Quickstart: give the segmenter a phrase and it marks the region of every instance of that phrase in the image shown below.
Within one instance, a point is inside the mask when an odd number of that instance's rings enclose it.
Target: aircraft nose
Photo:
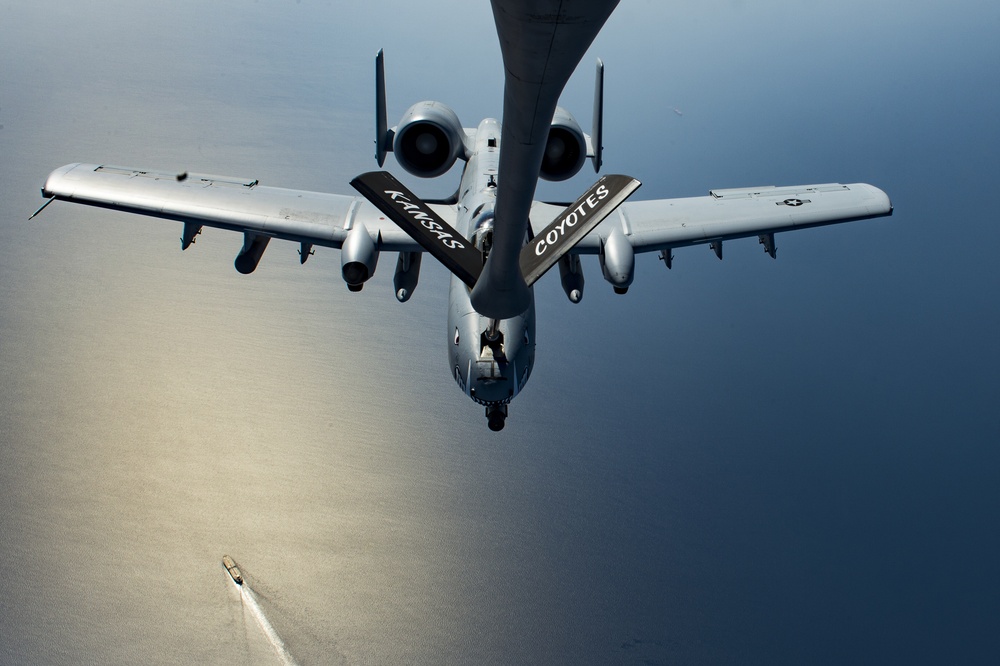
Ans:
[[[476,401],[484,404],[506,402],[514,396],[512,370],[509,365],[503,368],[494,362],[478,362],[473,364],[473,374],[470,394]]]

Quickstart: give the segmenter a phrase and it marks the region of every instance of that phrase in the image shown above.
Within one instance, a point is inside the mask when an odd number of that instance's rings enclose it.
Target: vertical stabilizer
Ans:
[[[602,165],[603,113],[604,66],[602,60],[598,58],[596,68],[596,73],[592,133],[591,137],[592,145],[592,158],[595,172],[599,172]]]
[[[376,132],[375,140],[376,150],[376,159],[379,166],[383,165],[387,151],[388,137],[386,102],[386,93],[383,50],[379,49],[376,58]]]

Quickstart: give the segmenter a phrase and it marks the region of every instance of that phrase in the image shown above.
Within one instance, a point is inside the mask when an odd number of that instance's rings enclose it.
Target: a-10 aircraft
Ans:
[[[448,322],[448,360],[454,379],[465,394],[484,407],[490,429],[502,430],[510,404],[530,378],[535,355],[535,322],[532,284],[557,263],[566,296],[575,304],[582,298],[584,281],[579,254],[597,254],[603,275],[617,293],[625,293],[633,279],[635,253],[658,251],[669,269],[674,247],[708,243],[720,258],[725,240],[757,236],[765,251],[775,257],[775,232],[891,215],[892,206],[885,192],[868,184],[834,184],[713,190],[703,197],[625,202],[640,184],[627,176],[605,175],[568,207],[533,201],[538,178],[560,182],[577,174],[589,157],[598,172],[602,161],[603,65],[598,61],[592,135],[585,134],[571,114],[556,104],[567,81],[619,0],[491,0],[506,73],[502,120],[485,119],[474,129],[463,128],[453,109],[428,100],[411,106],[394,128],[387,127],[383,53],[376,57],[376,159],[381,168],[388,151],[409,174],[429,178],[445,174],[459,158],[466,162],[456,196],[446,201],[422,201],[385,170],[361,174],[351,183],[364,197],[310,192],[264,186],[254,179],[171,173],[96,164],[70,164],[51,172],[41,192],[47,204],[56,199],[183,222],[182,249],[188,249],[204,225],[241,232],[245,239],[234,265],[240,273],[252,273],[272,238],[298,242],[303,264],[318,246],[341,249],[342,275],[349,289],[357,292],[374,273],[381,253],[398,253],[393,282],[398,301],[408,301],[416,286],[423,252],[429,252],[451,271]]]

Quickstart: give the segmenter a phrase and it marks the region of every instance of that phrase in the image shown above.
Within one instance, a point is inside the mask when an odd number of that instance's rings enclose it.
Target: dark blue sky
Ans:
[[[322,252],[300,268],[293,245],[270,247],[257,273],[246,279],[230,267],[242,239],[212,231],[182,255],[173,224],[56,204],[29,224],[45,174],[68,161],[90,161],[256,177],[266,184],[349,194],[349,178],[372,167],[373,54],[386,49],[390,123],[422,98],[449,103],[467,126],[500,113],[502,70],[487,3],[366,3],[348,9],[307,0],[297,3],[0,3],[0,211],[0,499],[0,662],[253,662],[259,657],[217,570],[217,556],[230,551],[269,598],[264,607],[301,662],[848,663],[996,663],[1000,586],[995,565],[998,548],[1000,276],[993,256],[1000,240],[993,194],[998,179],[1000,10],[994,3],[710,2],[695,6],[623,1],[567,89],[562,103],[589,127],[593,60],[606,61],[606,171],[640,178],[639,198],[702,195],[714,187],[865,181],[885,189],[896,207],[892,218],[779,235],[775,262],[752,240],[728,243],[722,263],[704,246],[678,250],[671,272],[652,255],[638,257],[636,283],[625,297],[614,296],[590,257],[584,301],[574,307],[552,278],[538,284],[538,359],[532,380],[513,406],[507,430],[495,436],[449,377],[445,354],[446,274],[428,261],[414,300],[402,307],[392,298],[390,257],[360,295],[346,293],[335,251]],[[594,177],[586,172],[565,184],[542,186],[543,197],[574,198]],[[454,173],[433,182],[405,179],[419,193],[434,197],[454,191]],[[143,574],[150,567],[166,576],[152,595]]]

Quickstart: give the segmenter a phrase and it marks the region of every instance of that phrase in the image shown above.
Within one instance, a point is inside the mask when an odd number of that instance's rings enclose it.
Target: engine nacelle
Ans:
[[[349,231],[341,250],[342,275],[350,291],[356,292],[361,290],[364,284],[374,273],[377,265],[379,250],[369,234],[363,223],[357,223]]]
[[[447,172],[459,157],[465,159],[466,153],[464,139],[465,133],[457,116],[451,108],[439,102],[425,101],[412,105],[404,115],[394,132],[393,151],[398,162],[407,172],[420,177],[435,177]]]
[[[572,115],[561,107],[557,107],[550,127],[540,172],[540,177],[549,181],[562,181],[570,178],[579,172],[587,158],[587,147],[586,136]]]
[[[615,293],[620,294],[626,293],[634,278],[634,249],[625,236],[620,225],[616,225],[608,238],[602,242],[600,253],[600,260],[604,278],[613,286]]]

